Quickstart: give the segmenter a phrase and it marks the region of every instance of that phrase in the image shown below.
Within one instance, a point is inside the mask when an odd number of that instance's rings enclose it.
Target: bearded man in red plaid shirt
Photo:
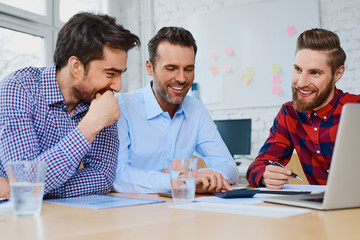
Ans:
[[[326,185],[339,122],[343,104],[360,102],[360,96],[343,92],[334,85],[341,78],[345,70],[345,64],[346,55],[340,44],[339,37],[333,32],[323,29],[312,29],[304,32],[298,37],[294,65],[292,85],[293,102],[284,103],[275,119],[269,136],[255,160],[249,167],[246,175],[249,184],[256,187],[263,186],[272,189],[281,189],[288,180],[292,178],[290,169],[268,164],[270,160],[287,165],[295,148],[308,182],[315,185]]]

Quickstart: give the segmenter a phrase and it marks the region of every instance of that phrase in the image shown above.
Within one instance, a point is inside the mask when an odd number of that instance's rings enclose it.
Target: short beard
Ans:
[[[153,85],[154,83],[154,88],[158,95],[165,101],[171,104],[177,105],[181,104],[187,93],[187,91],[183,97],[177,101],[172,99],[171,98],[170,94],[167,93],[166,90],[161,88],[157,83],[158,80],[156,80],[154,79]]]
[[[330,82],[322,92],[316,92],[319,93],[319,94],[314,101],[307,103],[304,101],[298,99],[298,93],[297,93],[299,89],[298,87],[292,86],[292,98],[295,110],[302,112],[309,111],[317,108],[323,104],[328,98],[328,97],[333,90],[334,88],[334,80],[333,78]]]

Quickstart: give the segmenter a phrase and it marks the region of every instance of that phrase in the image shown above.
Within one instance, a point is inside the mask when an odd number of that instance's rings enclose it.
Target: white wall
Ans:
[[[186,17],[193,14],[211,11],[225,7],[244,4],[251,2],[269,1],[267,0],[165,0],[132,0],[134,1],[121,0],[122,10],[119,20],[123,20],[125,26],[129,23],[139,21],[138,29],[135,31],[141,32],[140,28],[151,28],[154,32],[163,26],[187,26]],[[347,54],[346,71],[343,77],[339,82],[338,87],[346,91],[356,93],[360,93],[360,30],[360,0],[320,0],[320,24],[322,28],[328,29],[337,33],[341,39],[343,48]],[[267,137],[274,118],[281,106],[275,107],[238,109],[214,111],[210,112],[214,120],[219,119],[251,118],[253,123],[252,136],[252,145],[250,159],[254,159]],[[129,86],[126,91],[134,89],[130,86],[139,86],[145,83],[144,79],[139,81],[139,76],[142,76],[144,69],[139,69],[139,62],[145,61],[140,53],[135,56],[128,56],[132,58],[128,64],[129,70],[133,68],[133,75],[127,75],[125,81],[133,82],[124,84]],[[140,20],[136,19],[139,15],[130,14],[137,11],[137,7],[144,3],[142,1],[150,1],[152,4],[152,23],[144,22],[140,23]],[[148,42],[142,42],[145,46]],[[303,16],[306,17],[306,11]],[[143,41],[142,35],[141,40]]]

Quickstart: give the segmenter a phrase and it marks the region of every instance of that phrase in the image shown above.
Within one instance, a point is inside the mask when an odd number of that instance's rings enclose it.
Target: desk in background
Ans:
[[[166,200],[168,202],[155,204],[99,210],[44,203],[41,216],[37,218],[13,217],[11,212],[2,213],[4,220],[0,220],[0,233],[1,239],[84,239],[88,240],[95,239],[154,239],[177,240],[204,239],[208,240],[213,239],[274,239],[278,240],[301,239],[360,239],[360,209],[339,210],[326,212],[313,210],[311,213],[288,218],[268,218],[229,214],[185,210],[168,208],[171,203],[171,199],[159,197],[155,194],[120,194],[116,193],[113,195],[141,198]]]

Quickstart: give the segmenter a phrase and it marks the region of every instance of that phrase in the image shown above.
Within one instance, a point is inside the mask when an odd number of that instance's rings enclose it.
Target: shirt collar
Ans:
[[[143,92],[145,107],[146,111],[147,119],[150,119],[155,117],[164,113],[164,112],[160,106],[152,90],[152,80],[144,89],[143,87]],[[178,114],[183,114],[185,115],[183,104],[186,99],[186,96],[184,100],[181,104],[180,104],[178,109],[175,114],[175,116]]]
[[[339,93],[337,88],[335,86],[334,91],[334,95],[331,101],[326,105],[322,108],[317,111],[313,111],[311,110],[307,112],[309,117],[311,114],[319,116],[324,122],[328,122],[327,121],[333,113],[335,110],[339,102]]]
[[[40,82],[40,90],[45,99],[49,106],[50,105],[60,102],[64,102],[65,101],[60,89],[58,83],[56,79],[56,65],[54,64],[49,67],[45,68],[45,69],[42,74]]]

